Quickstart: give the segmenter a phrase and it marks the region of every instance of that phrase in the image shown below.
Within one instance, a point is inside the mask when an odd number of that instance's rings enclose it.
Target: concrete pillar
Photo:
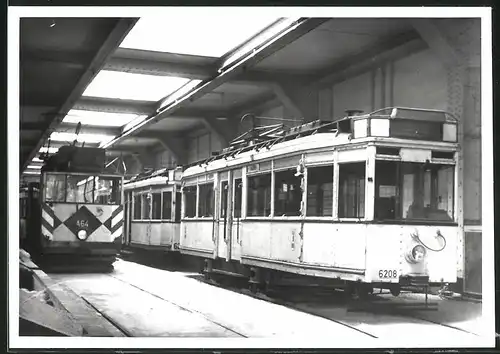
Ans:
[[[441,60],[446,69],[447,75],[448,110],[457,116],[460,122],[459,127],[459,141],[461,148],[461,154],[459,163],[459,185],[457,193],[459,200],[460,237],[458,265],[459,276],[463,281],[463,291],[480,294],[482,286],[482,251],[481,244],[482,233],[481,226],[482,222],[481,211],[481,141],[480,78],[479,58],[480,52],[480,19],[435,19],[433,20],[417,20],[413,21],[415,28]]]

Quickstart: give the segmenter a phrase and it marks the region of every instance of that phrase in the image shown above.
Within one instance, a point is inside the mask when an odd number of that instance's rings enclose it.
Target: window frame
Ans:
[[[44,203],[77,204],[81,204],[86,205],[86,204],[103,206],[120,205],[124,205],[124,193],[123,186],[124,180],[123,176],[118,175],[106,174],[93,173],[81,172],[70,172],[48,171],[43,171],[42,176],[43,186],[41,195],[43,204]],[[93,177],[94,183],[94,190],[92,194],[93,196],[92,202],[86,202],[68,201],[68,190],[67,186],[68,180],[68,176],[76,176]],[[94,201],[95,197],[95,179],[97,178],[113,179],[118,181],[118,194],[119,202],[111,203],[97,203]],[[64,200],[46,200],[47,192],[47,180],[49,175],[56,175],[64,177]]]
[[[161,221],[172,221],[172,214],[173,200],[174,202],[173,196],[174,190],[170,188],[166,189],[162,189],[158,191],[161,195],[161,212],[160,217]],[[165,218],[164,212],[165,210],[164,206],[165,204],[165,193],[170,193],[170,201],[168,210],[170,211],[168,218]]]
[[[367,171],[368,163],[369,159],[367,159],[362,161],[358,160],[348,161],[336,162],[337,166],[337,177],[334,176],[337,186],[336,196],[337,220],[342,221],[356,221],[354,222],[365,221],[371,218],[367,214],[369,208],[367,207],[369,203],[373,203],[373,199],[369,198],[369,193],[367,192],[367,188],[371,187],[368,183],[368,175]],[[363,191],[363,198],[356,198],[363,201],[363,216],[359,217],[350,217],[340,216],[341,212],[341,179],[341,165],[352,165],[355,164],[364,164],[364,179],[357,179],[363,182],[363,186],[358,189]]]
[[[336,187],[336,182],[338,185],[338,173],[336,173],[336,164],[333,160],[329,162],[325,162],[306,164],[305,173],[305,183],[304,190],[305,194],[304,207],[304,214],[307,219],[312,220],[316,219],[320,220],[335,219],[335,215],[337,214],[338,203],[336,199],[336,190],[339,190]],[[308,215],[307,211],[309,206],[308,200],[309,186],[309,174],[311,169],[318,168],[325,168],[325,166],[332,169],[331,179],[332,177],[331,188],[331,195],[332,211],[331,215],[321,215],[323,216],[315,215]]]
[[[252,172],[249,176],[248,172],[245,177],[246,181],[246,187],[244,191],[246,194],[245,211],[246,209],[245,219],[252,220],[256,220],[265,218],[266,219],[272,219],[274,215],[274,186],[273,188],[274,180],[274,176],[272,167],[271,163],[271,169],[263,171],[256,172]],[[248,192],[250,179],[256,177],[270,174],[270,215],[249,215],[249,198],[250,194]]]
[[[386,162],[396,164],[398,173],[396,179],[396,187],[399,192],[397,196],[396,204],[398,209],[395,212],[396,216],[392,219],[388,218],[379,218],[374,215],[373,217],[373,221],[379,223],[392,223],[415,224],[429,224],[458,225],[458,215],[457,204],[458,200],[457,185],[457,164],[454,162],[432,161],[428,161],[429,165],[444,168],[449,167],[452,173],[452,179],[448,182],[451,186],[452,201],[451,204],[452,216],[449,216],[451,220],[441,220],[417,218],[403,218],[404,209],[403,200],[403,165],[426,165],[422,162],[403,160],[389,160],[382,158],[375,158],[375,169],[377,162]],[[377,189],[380,185],[375,177],[373,205],[375,210],[377,203],[377,197],[378,193]],[[432,185],[438,183],[438,178],[437,175],[435,181],[431,180],[431,184],[429,186],[429,197],[432,202],[433,197],[432,193],[434,188],[438,188],[437,185]],[[423,201],[425,199],[426,190],[421,190],[424,194]],[[420,178],[425,179],[425,173]],[[407,175],[416,175],[413,173],[408,173]],[[432,175],[429,176],[432,180]]]

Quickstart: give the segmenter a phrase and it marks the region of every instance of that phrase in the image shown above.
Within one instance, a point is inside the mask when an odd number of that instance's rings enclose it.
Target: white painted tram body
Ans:
[[[339,122],[336,130],[312,133],[315,122],[307,125],[308,132],[297,135],[291,140],[279,139],[263,147],[249,147],[206,163],[186,168],[182,178],[183,201],[180,242],[181,253],[204,257],[211,264],[232,263],[244,268],[280,271],[310,276],[391,286],[416,279],[425,283],[456,282],[461,248],[459,225],[461,209],[458,203],[458,147],[456,121],[445,112],[404,108],[390,108],[364,115],[349,116]]]
[[[125,184],[124,188],[127,207],[127,225],[125,242],[127,246],[148,249],[154,249],[178,252],[180,229],[180,205],[181,201],[180,184],[180,179],[181,171],[177,170],[160,170],[145,178],[131,181]]]

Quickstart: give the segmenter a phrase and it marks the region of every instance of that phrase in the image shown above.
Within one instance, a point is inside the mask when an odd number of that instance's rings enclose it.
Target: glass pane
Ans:
[[[90,111],[78,110],[70,110],[63,120],[62,123],[72,123],[76,124],[80,122],[82,125],[95,126],[100,126],[119,127],[123,126],[137,118],[141,117],[140,115],[134,114],[113,113],[103,112]]]
[[[151,194],[147,193],[145,193],[141,195],[142,203],[142,211],[141,213],[143,221],[144,219],[148,220],[150,219],[151,203]]]
[[[390,219],[395,219],[400,217],[398,212],[399,208],[399,196],[400,194],[398,181],[399,167],[398,163],[390,161],[376,161],[375,172],[375,204],[374,217],[379,220]]]
[[[120,187],[121,179],[118,177],[96,177],[95,180],[96,190],[94,196],[95,203],[100,204],[120,204],[121,200],[121,191]]]
[[[155,220],[161,220],[162,205],[161,204],[161,194],[159,193],[153,193],[152,196],[152,219]]]
[[[361,163],[357,163],[339,164],[339,207],[338,214],[340,218],[364,218],[365,190],[365,162]]]
[[[300,210],[302,197],[301,183],[302,177],[295,177],[296,170],[287,170],[281,172],[275,173],[275,196],[274,203],[275,210],[274,212],[275,216],[297,216],[301,214]]]
[[[235,192],[234,199],[234,205],[233,203],[234,211],[234,217],[237,218],[241,218],[242,198],[243,187],[242,184],[242,180],[243,179],[239,178],[234,180],[234,186]]]
[[[134,220],[140,220],[142,215],[141,214],[141,208],[142,210],[141,203],[141,195],[135,195],[134,198]]]
[[[233,13],[229,16],[220,15],[215,12],[211,15],[207,15],[206,11],[200,11],[178,12],[174,10],[168,15],[142,17],[119,46],[119,47],[203,56],[220,57],[247,40],[278,19],[277,17],[263,14],[256,16],[250,16],[243,11],[239,14]],[[189,24],[195,24],[195,28],[204,30],[181,30]],[[164,34],[159,41],[158,33]]]
[[[67,202],[86,203],[93,203],[94,183],[94,176],[78,175],[67,175]]]
[[[185,217],[195,217],[196,215],[196,199],[197,187],[195,186],[191,186],[187,187],[184,187],[183,189],[185,205]]]
[[[221,183],[221,193],[220,212],[220,217],[222,218],[226,218],[227,205],[228,193],[228,183],[229,182],[225,181]]]
[[[307,216],[333,216],[333,165],[328,166],[316,167],[308,168],[307,173]]]
[[[181,87],[191,80],[185,78],[169,76],[145,75],[111,71],[101,70],[84,92],[83,96],[123,99],[151,101],[158,101]]]
[[[45,184],[45,201],[60,202],[65,202],[65,175],[60,174],[54,175],[56,174],[47,174]]]
[[[271,210],[271,174],[267,172],[267,174],[249,177],[248,180],[248,191],[247,212],[248,216],[270,216]]]
[[[171,219],[172,201],[172,192],[163,192],[163,204],[162,219],[166,220],[170,220]]]
[[[199,198],[198,217],[213,217],[214,201],[214,197],[213,184],[199,185]]]

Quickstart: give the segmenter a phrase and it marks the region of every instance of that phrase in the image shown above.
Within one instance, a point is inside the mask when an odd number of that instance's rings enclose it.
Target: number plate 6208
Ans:
[[[378,275],[380,279],[392,279],[397,278],[398,275],[396,270],[389,270],[385,269],[383,270],[379,270]]]

